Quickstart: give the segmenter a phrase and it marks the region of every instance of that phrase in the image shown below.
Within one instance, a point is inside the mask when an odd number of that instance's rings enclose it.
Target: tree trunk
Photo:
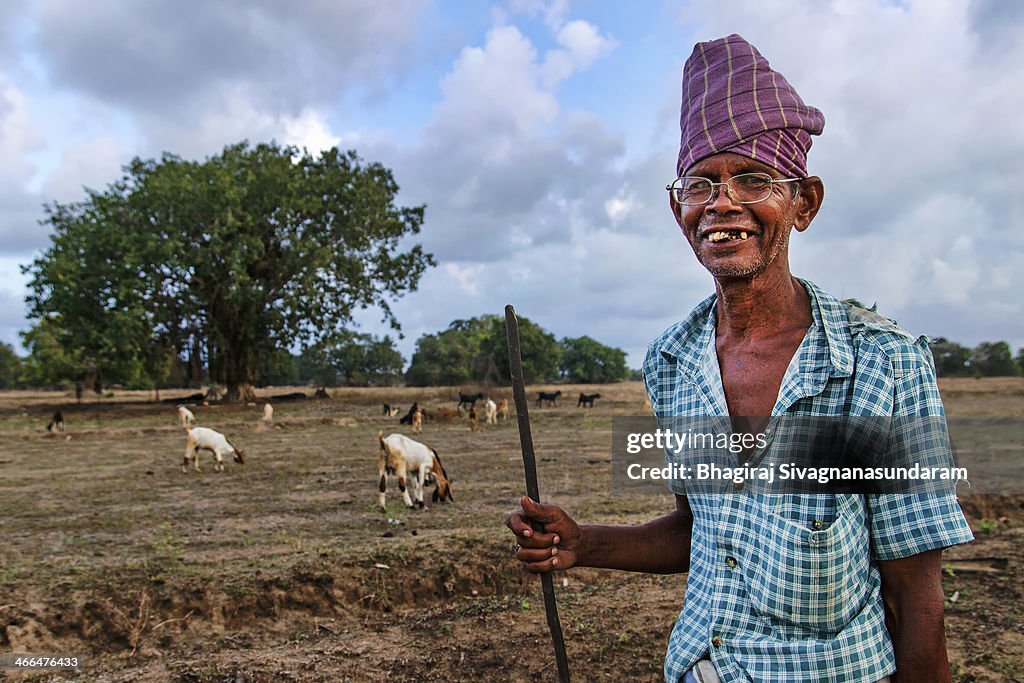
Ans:
[[[229,403],[242,403],[255,402],[256,398],[255,391],[252,384],[245,382],[236,382],[227,384],[227,391],[222,401]]]

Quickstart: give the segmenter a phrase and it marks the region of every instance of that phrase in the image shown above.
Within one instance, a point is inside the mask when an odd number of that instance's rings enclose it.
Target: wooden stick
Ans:
[[[530,498],[539,504],[540,499],[535,456],[530,425],[521,355],[518,323],[513,305],[506,305],[505,313],[510,370],[524,465],[527,492]],[[568,683],[570,679],[566,651],[561,627],[557,611],[552,577],[550,573],[541,574],[542,588],[547,622],[552,638],[560,683]],[[537,531],[543,531],[543,525],[534,521],[533,528]]]

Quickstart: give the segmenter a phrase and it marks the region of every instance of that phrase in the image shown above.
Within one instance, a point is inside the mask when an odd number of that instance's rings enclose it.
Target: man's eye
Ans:
[[[762,190],[770,184],[770,180],[764,176],[752,175],[747,176],[738,176],[733,179],[733,183],[738,183],[741,188],[752,190]]]

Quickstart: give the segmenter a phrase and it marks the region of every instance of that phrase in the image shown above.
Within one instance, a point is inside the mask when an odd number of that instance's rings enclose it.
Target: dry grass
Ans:
[[[198,406],[198,421],[223,431],[250,455],[246,464],[216,475],[205,459],[201,474],[179,472],[184,440],[171,404],[147,404],[147,392],[115,392],[115,397],[81,402],[61,393],[0,393],[0,532],[6,542],[0,566],[0,650],[91,653],[89,680],[193,681],[362,680],[534,680],[550,678],[550,656],[538,586],[518,570],[502,520],[522,490],[522,469],[515,420],[471,432],[466,421],[426,425],[422,440],[438,449],[452,478],[455,502],[420,511],[404,510],[391,487],[387,515],[377,510],[377,431],[407,431],[381,413],[381,403],[454,407],[460,388],[334,389],[330,400],[275,403],[275,423],[263,425],[258,406]],[[590,523],[636,523],[664,513],[673,503],[668,494],[612,494],[609,463],[612,417],[642,414],[643,389],[640,382],[601,386],[536,386],[530,391],[562,389],[559,408],[530,408],[543,493]],[[680,605],[681,579],[572,570],[558,585],[573,673],[578,679],[657,680],[665,640]],[[947,594],[960,590],[960,601],[949,605],[949,638],[960,681],[1008,680],[1013,667],[1024,668],[1024,653],[1014,645],[979,662],[974,643],[986,633],[1009,639],[1024,613],[1020,596],[1022,499],[979,497],[967,511],[996,525],[974,547],[954,550],[955,557],[1008,556],[1007,571],[997,577],[947,576]],[[1024,415],[1024,380],[967,380],[942,381],[950,415]],[[63,409],[70,441],[43,432],[54,406]],[[575,408],[579,391],[602,393],[593,410]],[[262,397],[295,389],[271,388],[258,392]],[[512,397],[509,389],[498,389],[492,398]]]

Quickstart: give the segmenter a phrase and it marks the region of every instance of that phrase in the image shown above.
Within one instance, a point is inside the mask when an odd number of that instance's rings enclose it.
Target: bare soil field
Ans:
[[[381,403],[455,407],[458,389],[330,389],[331,399],[275,402],[273,424],[260,421],[262,402],[254,406],[194,406],[198,423],[222,431],[249,455],[244,466],[227,461],[225,473],[214,472],[209,454],[201,456],[202,472],[180,472],[185,439],[172,403],[156,403],[143,391],[76,399],[61,393],[0,392],[0,652],[84,654],[84,666],[76,672],[0,672],[10,680],[231,682],[310,681],[540,681],[557,679],[538,580],[521,572],[503,521],[525,487],[515,420],[470,431],[465,418],[447,423],[428,422],[420,439],[438,450],[453,482],[454,503],[430,504],[426,510],[405,510],[394,477],[389,481],[387,514],[377,507],[377,432],[410,432],[394,417],[381,416]],[[949,649],[956,682],[1024,681],[1024,495],[962,495],[961,501],[977,537],[976,543],[947,550],[944,581]],[[575,568],[554,578],[573,679],[580,681],[659,681],[666,640],[680,607],[686,576],[660,577]],[[557,408],[530,406],[542,494],[587,523],[637,524],[672,509],[670,494],[613,494],[610,476],[612,416],[643,415],[643,388],[639,382],[600,386],[534,386],[531,390],[562,390]],[[949,416],[1024,418],[1024,379],[962,380],[941,382]],[[66,433],[49,435],[44,428],[57,407],[65,417]],[[575,407],[579,390],[602,393],[593,410]],[[1012,442],[1012,458],[1024,458],[1023,433]],[[490,396],[510,399],[509,389],[497,389]],[[261,397],[296,390],[261,389]],[[192,392],[162,392],[162,399]]]

